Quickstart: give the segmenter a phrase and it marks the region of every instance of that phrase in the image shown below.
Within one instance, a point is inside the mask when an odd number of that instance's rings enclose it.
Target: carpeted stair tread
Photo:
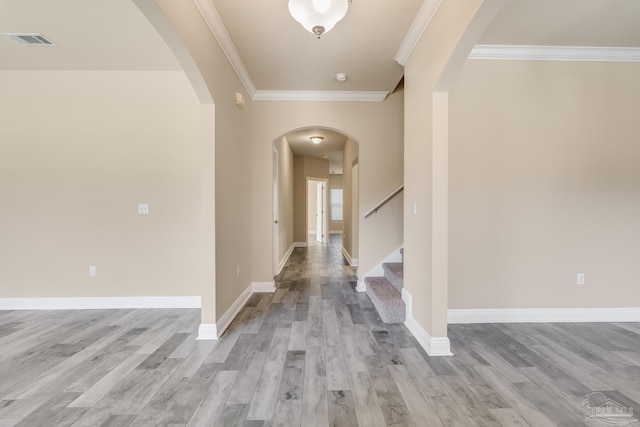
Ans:
[[[401,293],[384,277],[365,277],[365,281],[367,286],[367,293],[373,304],[377,310],[381,318],[384,323],[403,323],[405,320],[406,307],[404,302],[401,297]]]
[[[403,263],[383,263],[384,277],[401,293],[403,286]]]

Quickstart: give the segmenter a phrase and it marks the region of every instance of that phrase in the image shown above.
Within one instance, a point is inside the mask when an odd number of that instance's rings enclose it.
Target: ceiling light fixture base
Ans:
[[[316,33],[317,39],[320,39],[321,35],[325,32],[325,28],[322,26],[314,26],[312,30],[315,35]]]

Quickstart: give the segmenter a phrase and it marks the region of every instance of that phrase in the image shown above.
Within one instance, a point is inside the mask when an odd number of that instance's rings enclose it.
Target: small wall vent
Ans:
[[[12,40],[16,43],[23,46],[55,46],[57,45],[40,33],[2,33],[6,36]]]

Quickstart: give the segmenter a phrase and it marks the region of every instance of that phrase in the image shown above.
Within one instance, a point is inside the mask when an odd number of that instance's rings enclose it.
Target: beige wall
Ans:
[[[359,216],[357,212],[354,215],[353,208],[353,201],[354,195],[352,191],[352,170],[354,161],[357,161],[359,148],[358,144],[349,138],[346,142],[343,151],[343,248],[353,260],[358,258],[358,244],[357,239],[354,239],[354,221],[358,220]],[[357,230],[357,222],[355,226]],[[357,232],[355,235],[357,237]]]
[[[201,120],[199,103],[183,72],[34,72],[2,71],[0,75],[0,285],[0,297],[200,296],[199,255]],[[149,203],[150,215],[137,215],[137,203]],[[97,277],[88,277],[89,265],[97,266]]]
[[[469,32],[478,28],[474,18],[481,15],[484,23],[491,20],[488,14],[479,13],[485,4],[494,6],[494,13],[499,1],[489,0],[472,0],[463,2],[443,2],[406,63],[405,68],[405,81],[404,210],[404,286],[412,296],[412,314],[416,321],[433,337],[447,336],[447,290],[448,286],[447,185],[448,172],[447,133],[448,129],[446,88],[441,87],[444,80],[457,72],[456,67],[461,57],[465,57],[475,41]]]
[[[331,189],[343,189],[343,174],[330,174],[328,183],[329,187],[328,198],[329,198],[328,205],[328,214],[330,222],[329,227],[330,232],[342,232],[343,228],[343,221],[331,221],[332,210],[331,207]]]
[[[327,160],[300,156],[294,156],[294,238],[295,242],[307,242],[308,227],[307,184],[307,178],[319,178],[328,179],[329,173],[329,164]],[[315,223],[313,228],[315,229]]]
[[[215,282],[206,283],[202,293],[208,297],[203,302],[203,323],[215,323],[228,309],[251,282],[253,264],[248,249],[252,243],[252,219],[251,168],[246,166],[251,154],[253,104],[216,40],[193,2],[177,2],[170,0],[156,0],[187,48],[198,67],[215,103],[215,137],[207,148],[215,150],[215,165],[202,166],[215,171]],[[271,281],[273,277],[273,213],[271,197],[273,190],[272,143],[281,135],[275,135],[265,142],[263,154],[266,166],[261,176],[269,198],[265,201],[264,222],[267,228],[260,231],[262,239],[261,244],[269,248],[268,257],[262,260],[269,268],[271,274],[263,276],[262,281]],[[235,106],[235,92],[243,93],[246,103],[243,111]],[[215,295],[210,299],[206,293],[215,288]],[[210,267],[205,259],[204,268]],[[236,273],[238,267],[241,274]]]
[[[278,204],[279,223],[278,226],[278,263],[282,262],[283,258],[294,241],[294,160],[293,153],[289,144],[284,136],[275,143],[278,154]]]
[[[640,109],[640,65],[615,63],[467,61],[451,93],[450,174],[450,308],[500,308],[635,307],[640,306],[640,289],[637,285],[638,261],[640,257],[640,145],[638,139],[640,128],[637,113]],[[586,285],[576,285],[576,273],[585,273]]]

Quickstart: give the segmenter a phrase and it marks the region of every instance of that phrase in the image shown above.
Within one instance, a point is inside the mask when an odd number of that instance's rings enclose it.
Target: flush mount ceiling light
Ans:
[[[323,137],[319,136],[314,136],[310,137],[310,139],[312,142],[312,143],[317,145],[321,143],[323,141]]]
[[[289,0],[288,6],[291,16],[303,26],[308,31],[316,35],[318,40],[323,33],[330,31],[346,14],[348,7],[348,0]]]

